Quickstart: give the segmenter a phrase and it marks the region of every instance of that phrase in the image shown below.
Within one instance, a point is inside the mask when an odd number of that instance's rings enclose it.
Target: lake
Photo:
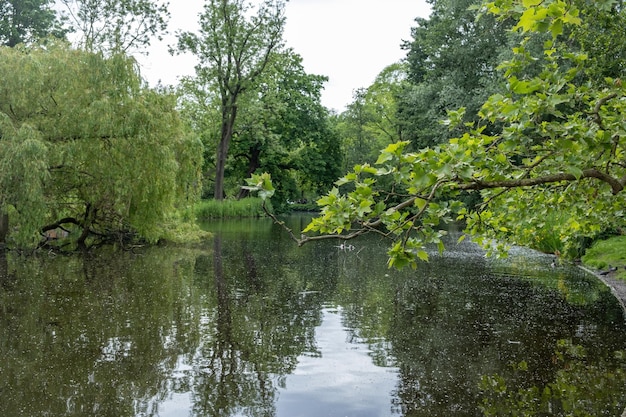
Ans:
[[[55,416],[166,417],[199,416],[354,417],[403,416],[566,415],[573,408],[580,415],[619,416],[626,405],[626,328],[623,311],[609,289],[594,277],[569,264],[551,268],[551,256],[515,247],[506,259],[489,258],[469,240],[457,245],[454,231],[443,255],[432,251],[430,261],[413,270],[388,270],[385,251],[388,243],[374,236],[352,241],[353,250],[341,249],[337,241],[318,241],[298,248],[279,227],[266,218],[215,222],[204,225],[216,238],[195,247],[163,246],[124,251],[104,248],[82,255],[65,256],[46,253],[26,258],[12,254],[0,255],[0,415],[10,417]],[[306,215],[285,218],[290,227],[300,231],[310,220]]]

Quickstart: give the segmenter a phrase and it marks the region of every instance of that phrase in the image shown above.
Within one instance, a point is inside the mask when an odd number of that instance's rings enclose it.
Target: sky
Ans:
[[[329,79],[322,94],[322,105],[341,113],[352,100],[353,90],[371,85],[377,75],[387,66],[404,58],[407,53],[400,48],[403,40],[410,40],[411,31],[417,17],[428,17],[430,9],[425,0],[289,0],[285,7],[286,19],[284,42],[303,58],[303,65],[308,74],[326,75]],[[148,56],[138,57],[143,75],[152,86],[160,82],[165,85],[175,85],[180,76],[193,74],[194,58],[190,55],[170,56],[167,47],[176,43],[175,35],[169,35],[163,42],[153,43]],[[172,34],[179,30],[194,32],[197,28],[198,14],[202,11],[203,0],[184,0],[170,3],[170,30]]]

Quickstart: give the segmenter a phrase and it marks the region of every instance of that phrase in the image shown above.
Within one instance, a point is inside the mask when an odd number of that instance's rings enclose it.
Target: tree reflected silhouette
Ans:
[[[390,271],[384,264],[383,242],[373,239],[359,241],[357,251],[342,251],[331,241],[298,248],[269,222],[226,222],[205,247],[149,247],[134,253],[105,248],[79,256],[0,256],[0,415],[13,417],[50,416],[92,416],[115,417],[156,416],[288,416],[303,400],[308,404],[326,402],[325,411],[346,415],[355,410],[406,416],[456,416],[503,415],[527,412],[531,404],[552,404],[553,409],[591,398],[580,410],[606,416],[625,403],[624,363],[613,356],[626,346],[626,327],[619,304],[601,283],[574,270],[555,272],[539,258],[515,257],[498,264],[463,246],[443,257],[436,254],[416,271]],[[340,384],[340,380],[353,381],[365,373],[336,361],[338,357],[356,367],[366,361],[369,384],[376,384],[379,370],[389,383],[376,401],[368,402],[354,386]],[[561,339],[585,350],[584,358],[556,355],[555,348]],[[331,314],[333,327],[324,328],[334,339],[318,342],[316,331]],[[325,390],[324,383],[334,388],[332,401],[314,397]],[[553,392],[568,386],[546,401],[546,388]],[[339,363],[336,369],[317,369],[329,363]],[[330,349],[344,349],[352,354],[336,355]],[[516,412],[511,406],[516,401],[521,405]],[[306,389],[317,385],[317,394]]]

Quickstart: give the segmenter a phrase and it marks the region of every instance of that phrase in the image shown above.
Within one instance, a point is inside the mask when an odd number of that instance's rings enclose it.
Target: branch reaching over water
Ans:
[[[594,168],[582,170],[582,174],[578,177],[572,174],[566,173],[558,173],[535,178],[524,178],[516,180],[488,181],[481,181],[477,180],[469,183],[462,184],[458,184],[458,188],[462,190],[475,190],[499,188],[511,188],[533,186],[563,181],[576,181],[585,178],[596,178],[610,185],[613,193],[615,195],[624,190],[624,181],[619,180],[605,173]]]
[[[262,207],[264,211],[272,220],[286,231],[289,235],[292,240],[296,242],[298,246],[302,246],[306,243],[313,241],[333,239],[346,240],[353,239],[366,233],[369,231],[367,228],[359,229],[349,234],[342,235],[336,234],[331,235],[327,235],[307,236],[302,233],[299,239],[294,233],[292,229],[288,228],[284,222],[280,220],[272,213],[268,210],[264,200]]]
[[[300,246],[312,241],[332,239],[336,239],[345,241],[353,239],[376,230],[381,225],[383,221],[381,217],[377,217],[361,223],[360,228],[349,233],[345,234],[333,234],[310,236],[303,234],[297,237],[293,230],[287,227],[285,223],[277,218],[277,217],[267,209],[264,199],[262,206],[265,213],[277,224],[281,227],[289,234],[290,238]],[[414,196],[412,196],[386,211],[389,212],[395,211],[398,212],[415,204],[418,197]],[[424,200],[431,201],[434,197],[436,190],[441,186],[442,182],[437,182],[432,188],[429,194]],[[422,216],[427,206],[424,206],[414,217],[414,219]],[[385,237],[391,237],[386,232]]]

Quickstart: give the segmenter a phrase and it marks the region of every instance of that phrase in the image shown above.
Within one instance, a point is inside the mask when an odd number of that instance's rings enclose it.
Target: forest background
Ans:
[[[497,0],[429,0],[433,13],[427,18],[417,18],[409,40],[403,43],[407,58],[388,64],[371,85],[355,91],[352,101],[341,114],[327,109],[319,102],[326,76],[306,73],[298,52],[284,46],[285,2],[266,0],[256,6],[243,0],[206,0],[197,32],[180,32],[172,53],[191,53],[198,58],[195,73],[172,87],[151,87],[140,77],[135,56],[167,31],[168,4],[142,0],[61,0],[56,4],[49,0],[8,1],[0,9],[0,242],[7,247],[29,249],[49,245],[52,238],[62,236],[65,248],[84,247],[105,242],[184,241],[196,236],[194,208],[200,199],[241,200],[254,190],[271,200],[274,213],[293,209],[297,203],[317,201],[320,214],[297,240],[299,244],[328,236],[349,239],[371,231],[390,238],[389,265],[401,267],[427,259],[426,245],[442,245],[442,222],[464,221],[467,231],[492,251],[506,250],[505,244],[521,244],[575,259],[596,239],[622,232],[626,176],[623,78],[626,60],[623,1]]]

